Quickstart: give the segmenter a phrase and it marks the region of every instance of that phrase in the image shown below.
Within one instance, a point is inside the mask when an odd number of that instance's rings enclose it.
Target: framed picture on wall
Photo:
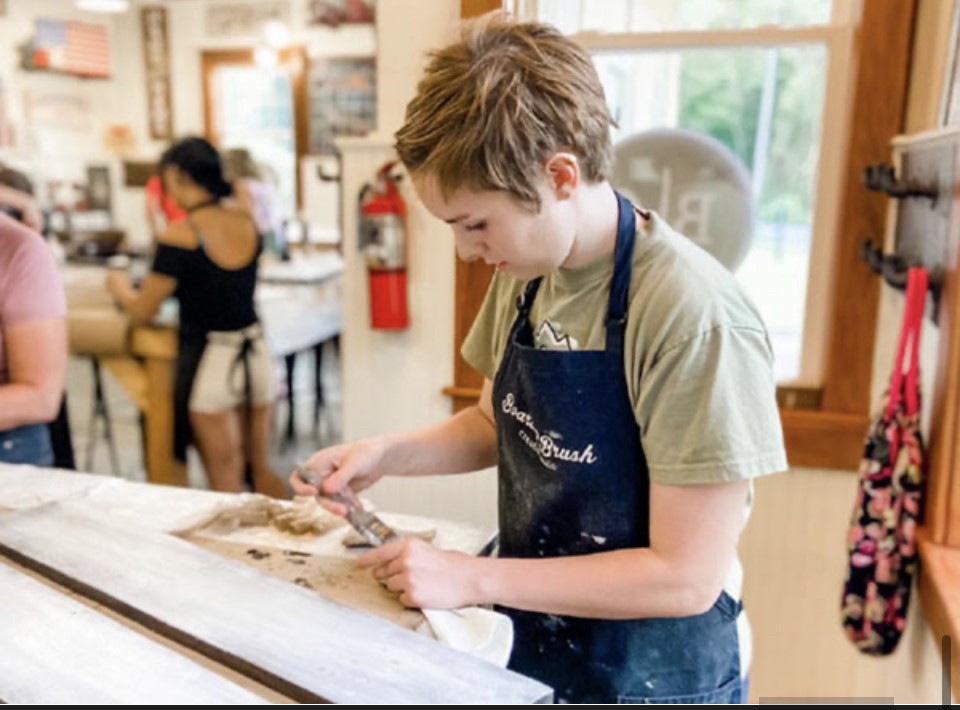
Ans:
[[[309,25],[320,25],[337,26],[341,24],[374,23],[375,19],[375,0],[308,0],[308,12],[307,19]]]
[[[206,34],[213,37],[246,37],[259,35],[263,30],[267,22],[274,20],[289,25],[290,3],[283,0],[259,0],[255,3],[243,2],[235,2],[223,4],[211,4],[205,8],[205,26]]]
[[[93,210],[111,211],[111,188],[109,167],[91,165],[87,167],[87,178],[86,197],[88,205],[88,209]]]
[[[335,153],[334,138],[340,136],[364,136],[376,129],[376,66],[374,57],[354,58],[316,58],[311,61],[308,80],[309,120],[309,153],[330,155]]]

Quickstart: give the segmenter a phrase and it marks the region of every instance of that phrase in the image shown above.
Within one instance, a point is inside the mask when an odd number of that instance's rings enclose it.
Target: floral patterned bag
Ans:
[[[925,459],[920,430],[919,347],[927,289],[927,271],[913,267],[909,270],[905,312],[895,366],[882,410],[870,426],[859,470],[859,486],[847,539],[848,567],[842,602],[842,622],[847,636],[864,654],[887,655],[894,651],[905,627],[912,583],[918,560],[916,533],[921,511],[921,485]],[[910,355],[909,366],[904,369],[908,346]]]

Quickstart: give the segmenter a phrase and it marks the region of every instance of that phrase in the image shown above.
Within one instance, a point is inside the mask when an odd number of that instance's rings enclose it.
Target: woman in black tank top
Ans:
[[[186,460],[186,449],[191,440],[196,443],[213,490],[241,491],[250,483],[256,491],[277,497],[287,497],[287,490],[270,465],[268,453],[275,376],[272,359],[262,335],[254,305],[258,258],[262,248],[252,217],[226,200],[234,192],[223,176],[219,153],[203,138],[187,138],[170,147],[161,158],[160,169],[166,190],[188,215],[186,221],[171,225],[158,241],[153,267],[139,291],[133,289],[125,277],[111,274],[107,285],[134,320],[149,322],[165,299],[173,294],[180,302],[179,348],[175,388],[175,453],[180,460]]]

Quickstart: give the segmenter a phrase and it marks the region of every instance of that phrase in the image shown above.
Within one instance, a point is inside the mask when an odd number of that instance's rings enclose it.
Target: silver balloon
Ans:
[[[738,157],[724,145],[710,136],[686,129],[656,129],[626,137],[614,146],[615,160],[612,180],[613,186],[640,206],[654,210],[676,230],[690,238],[733,272],[739,267],[749,250],[752,238],[755,212],[749,173]]]

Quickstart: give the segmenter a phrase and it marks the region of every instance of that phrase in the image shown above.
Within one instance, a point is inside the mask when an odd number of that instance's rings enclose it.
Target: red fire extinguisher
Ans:
[[[378,329],[401,330],[409,327],[407,296],[406,206],[397,186],[401,176],[391,172],[398,162],[390,161],[379,168],[374,184],[365,184],[360,193],[360,225],[359,244],[365,255],[368,269],[371,326]]]

